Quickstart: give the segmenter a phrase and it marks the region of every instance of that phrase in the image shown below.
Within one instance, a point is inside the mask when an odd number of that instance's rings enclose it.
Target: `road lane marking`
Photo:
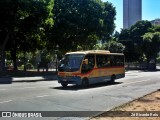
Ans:
[[[54,87],[50,85],[46,85],[46,86],[37,86],[37,87],[23,87],[23,88],[11,88],[11,89],[8,89],[8,90],[23,90],[23,89],[36,89],[36,88],[41,88],[41,87]],[[7,90],[7,89],[6,90]]]
[[[51,95],[43,95],[39,96],[35,96],[39,98],[50,96]]]
[[[133,82],[125,83],[123,85],[136,83],[149,81],[152,79],[147,79],[145,80],[137,81]]]
[[[4,101],[0,102],[0,104],[11,102],[13,100],[6,100],[8,101]]]
[[[0,91],[3,91],[8,89],[0,89]]]
[[[143,78],[148,76],[133,76],[135,77],[126,76],[125,78],[121,78],[121,80],[133,80],[138,78],[142,78],[145,79]]]
[[[31,88],[35,89],[33,88],[45,87],[50,87],[48,86],[39,86],[35,87],[30,87],[18,88],[14,88],[17,89],[25,89]]]

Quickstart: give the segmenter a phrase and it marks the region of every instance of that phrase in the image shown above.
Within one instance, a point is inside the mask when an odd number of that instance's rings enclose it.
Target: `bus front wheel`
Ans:
[[[82,86],[83,88],[87,88],[89,85],[89,83],[88,78],[87,80],[86,78],[82,80]]]
[[[114,75],[112,75],[110,81],[110,83],[114,83],[116,78],[116,76]]]
[[[62,83],[60,84],[64,87],[67,87],[68,84],[66,83]]]

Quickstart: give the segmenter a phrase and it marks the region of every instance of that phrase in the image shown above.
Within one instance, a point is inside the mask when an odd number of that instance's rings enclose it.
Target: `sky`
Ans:
[[[142,0],[142,20],[153,20],[157,18],[160,18],[160,0]],[[112,3],[115,8],[116,6],[116,11],[117,13],[115,22],[116,26],[116,30],[120,32],[121,28],[123,28],[123,0],[101,0],[105,2],[107,1]]]

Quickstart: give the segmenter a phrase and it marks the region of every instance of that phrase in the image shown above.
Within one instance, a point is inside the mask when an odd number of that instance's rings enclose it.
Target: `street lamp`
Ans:
[[[58,51],[59,45],[57,43],[55,52],[56,62],[56,74],[58,71]]]

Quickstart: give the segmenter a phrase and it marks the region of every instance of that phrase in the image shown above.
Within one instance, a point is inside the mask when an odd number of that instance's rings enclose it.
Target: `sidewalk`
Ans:
[[[57,79],[57,75],[49,75],[47,76],[42,76],[28,77],[0,77],[0,84],[11,84],[13,82],[28,82],[43,81],[49,81],[56,80]]]
[[[12,82],[21,82],[25,81],[23,82],[32,81],[39,81],[52,80],[50,81],[58,79],[57,78],[57,76],[55,75],[50,75],[48,76],[42,76],[28,77],[12,77]]]
[[[1,77],[0,75],[0,84],[11,84],[13,82],[27,82],[42,81],[49,81],[56,80],[57,79],[57,75],[55,74],[51,75],[37,75],[30,77],[31,76],[27,77],[28,76],[21,77]],[[131,70],[133,71],[126,71],[126,74],[129,74],[135,72],[133,73],[137,73],[140,71],[136,70]]]
[[[29,70],[25,71],[21,70],[15,71],[10,70],[6,71],[0,73],[0,84],[11,84],[13,82],[26,82],[43,81],[56,80],[57,78],[56,70],[54,69],[50,69],[47,71],[40,70],[38,73],[36,69],[33,70]]]
[[[5,76],[7,77],[1,77],[0,75],[0,84],[8,84],[9,82],[9,84],[13,82],[30,82],[34,81],[32,82],[37,81],[50,81],[48,80],[52,81],[50,80],[56,80],[57,79],[57,75],[55,73],[47,75],[48,74],[42,74],[46,72],[40,72],[40,74],[35,74],[35,75],[31,77],[30,75],[29,77],[27,73],[26,76],[22,77],[11,77],[7,76],[9,77]],[[141,71],[139,70],[127,70],[125,73],[127,74],[138,73]]]

